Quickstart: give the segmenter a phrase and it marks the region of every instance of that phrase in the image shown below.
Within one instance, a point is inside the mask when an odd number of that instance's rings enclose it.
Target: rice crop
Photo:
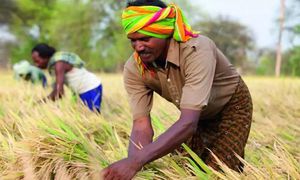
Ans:
[[[87,179],[100,179],[99,172],[108,165],[127,156],[127,150],[132,122],[130,109],[121,74],[98,74],[103,83],[103,95],[102,114],[98,115],[89,111],[78,98],[73,97],[71,92],[66,89],[65,97],[57,102],[37,103],[38,100],[46,96],[51,90],[50,88],[44,89],[39,85],[33,85],[26,82],[14,80],[10,71],[0,71],[0,179],[50,180]],[[264,179],[300,179],[300,79],[295,78],[245,77],[246,82],[251,92],[254,106],[253,121],[250,134],[246,148],[244,173],[240,174],[230,170],[226,166],[222,166],[223,172],[216,172],[205,165],[187,146],[183,145],[187,152],[193,157],[194,161],[178,153],[172,153],[147,165],[136,175],[135,179]],[[162,133],[178,118],[179,112],[173,105],[156,95],[152,112],[152,121],[156,137]]]

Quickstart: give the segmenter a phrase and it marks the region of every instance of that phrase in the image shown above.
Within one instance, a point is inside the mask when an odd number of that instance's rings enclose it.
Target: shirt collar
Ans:
[[[179,67],[180,63],[179,61],[180,49],[180,44],[172,38],[171,37],[169,47],[167,55],[167,62],[169,62]]]

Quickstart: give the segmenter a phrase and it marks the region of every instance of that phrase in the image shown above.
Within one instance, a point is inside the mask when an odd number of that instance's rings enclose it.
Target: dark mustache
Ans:
[[[144,50],[142,51],[137,52],[139,55],[148,54],[152,53],[149,51]]]

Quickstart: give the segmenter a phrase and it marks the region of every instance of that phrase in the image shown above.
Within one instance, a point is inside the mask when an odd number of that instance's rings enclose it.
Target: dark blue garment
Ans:
[[[44,88],[47,87],[47,81],[46,76],[42,76],[42,84]]]
[[[79,95],[81,99],[84,103],[84,104],[88,106],[91,111],[97,110],[95,111],[100,112],[100,108],[102,99],[102,85],[99,85],[97,88],[93,89]]]

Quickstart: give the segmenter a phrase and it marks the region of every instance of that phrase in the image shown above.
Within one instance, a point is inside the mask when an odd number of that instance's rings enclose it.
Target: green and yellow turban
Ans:
[[[166,8],[162,8],[157,6],[132,6],[128,7],[123,11],[122,18],[122,24],[125,31],[127,35],[136,32],[144,34],[150,36],[158,38],[166,38],[173,37],[176,41],[181,42],[185,42],[192,38],[199,36],[197,33],[192,31],[191,27],[188,23],[186,18],[180,8],[173,4],[169,4]],[[141,61],[136,52],[135,54],[135,59],[138,64],[142,74],[143,74],[146,67]]]
[[[172,36],[177,41],[181,42],[185,42],[193,37],[197,37],[197,33],[193,32],[190,25],[188,23],[186,18],[179,7],[174,4],[170,4],[165,8],[161,8],[157,6],[131,6],[127,8],[123,11],[122,18],[122,24],[126,34],[137,32],[154,37],[161,38],[167,38]]]

